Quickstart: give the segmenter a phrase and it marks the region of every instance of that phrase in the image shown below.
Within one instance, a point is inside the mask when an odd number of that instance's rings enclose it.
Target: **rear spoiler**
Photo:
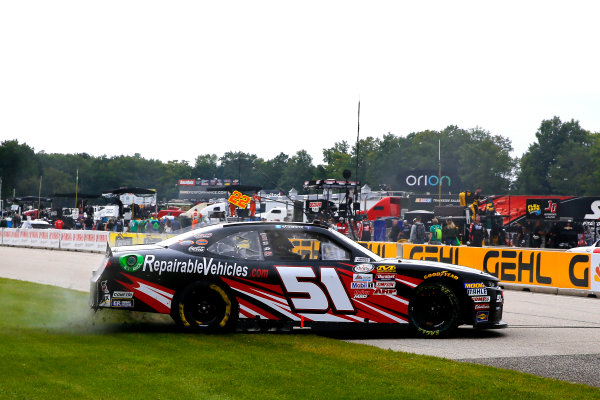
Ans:
[[[113,253],[112,254],[112,249],[109,243],[107,241],[106,253],[106,257],[112,257]]]

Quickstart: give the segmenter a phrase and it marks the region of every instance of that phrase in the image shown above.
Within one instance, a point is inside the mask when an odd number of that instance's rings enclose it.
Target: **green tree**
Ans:
[[[33,148],[24,143],[20,145],[17,139],[4,141],[0,144],[0,174],[3,180],[3,192],[2,196],[6,198],[12,195],[14,188],[16,196],[31,195],[37,194],[39,185],[40,168]]]
[[[282,190],[287,191],[293,188],[301,192],[303,185],[306,180],[310,180],[314,178],[315,168],[312,162],[312,158],[305,150],[301,150],[291,157],[284,170],[278,185]]]
[[[572,120],[568,122],[563,122],[556,116],[550,120],[543,120],[536,134],[536,142],[529,146],[528,150],[520,160],[520,169],[515,185],[518,192],[526,194],[577,194],[585,191],[578,182],[588,168],[593,165],[588,155],[594,140],[589,132],[581,128],[578,121]]]

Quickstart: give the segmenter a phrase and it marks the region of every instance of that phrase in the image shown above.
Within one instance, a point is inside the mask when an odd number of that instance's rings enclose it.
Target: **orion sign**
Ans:
[[[405,180],[406,185],[410,187],[419,187],[434,186],[438,186],[446,184],[448,188],[451,187],[451,178],[448,176],[427,175],[408,175]]]

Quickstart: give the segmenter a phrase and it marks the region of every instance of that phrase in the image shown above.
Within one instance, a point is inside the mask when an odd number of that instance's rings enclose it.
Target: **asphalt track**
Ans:
[[[510,290],[505,292],[505,304],[504,319],[509,325],[509,329],[481,331],[466,327],[460,328],[454,338],[442,339],[417,339],[404,332],[385,330],[346,331],[329,335],[352,342],[365,344],[392,350],[447,358],[460,361],[517,370],[533,374],[600,387],[600,299],[571,296],[561,296]],[[99,254],[0,246],[0,277],[30,281],[88,292],[91,272],[99,266],[103,256]]]

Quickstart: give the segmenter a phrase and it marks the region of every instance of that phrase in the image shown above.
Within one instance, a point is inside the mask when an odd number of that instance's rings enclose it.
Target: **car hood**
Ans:
[[[485,272],[469,267],[433,261],[416,260],[408,259],[394,259],[399,265],[406,266],[425,267],[437,269],[441,271],[443,270],[450,271],[457,273],[468,274],[475,275],[479,279],[483,279],[495,281],[499,280],[494,276]],[[391,260],[383,260],[377,264],[389,264]]]
[[[113,254],[116,253],[125,253],[125,252],[129,253],[133,252],[150,251],[156,250],[165,249],[165,247],[154,244],[150,244],[146,245],[136,245],[126,246],[112,247],[111,250]]]

